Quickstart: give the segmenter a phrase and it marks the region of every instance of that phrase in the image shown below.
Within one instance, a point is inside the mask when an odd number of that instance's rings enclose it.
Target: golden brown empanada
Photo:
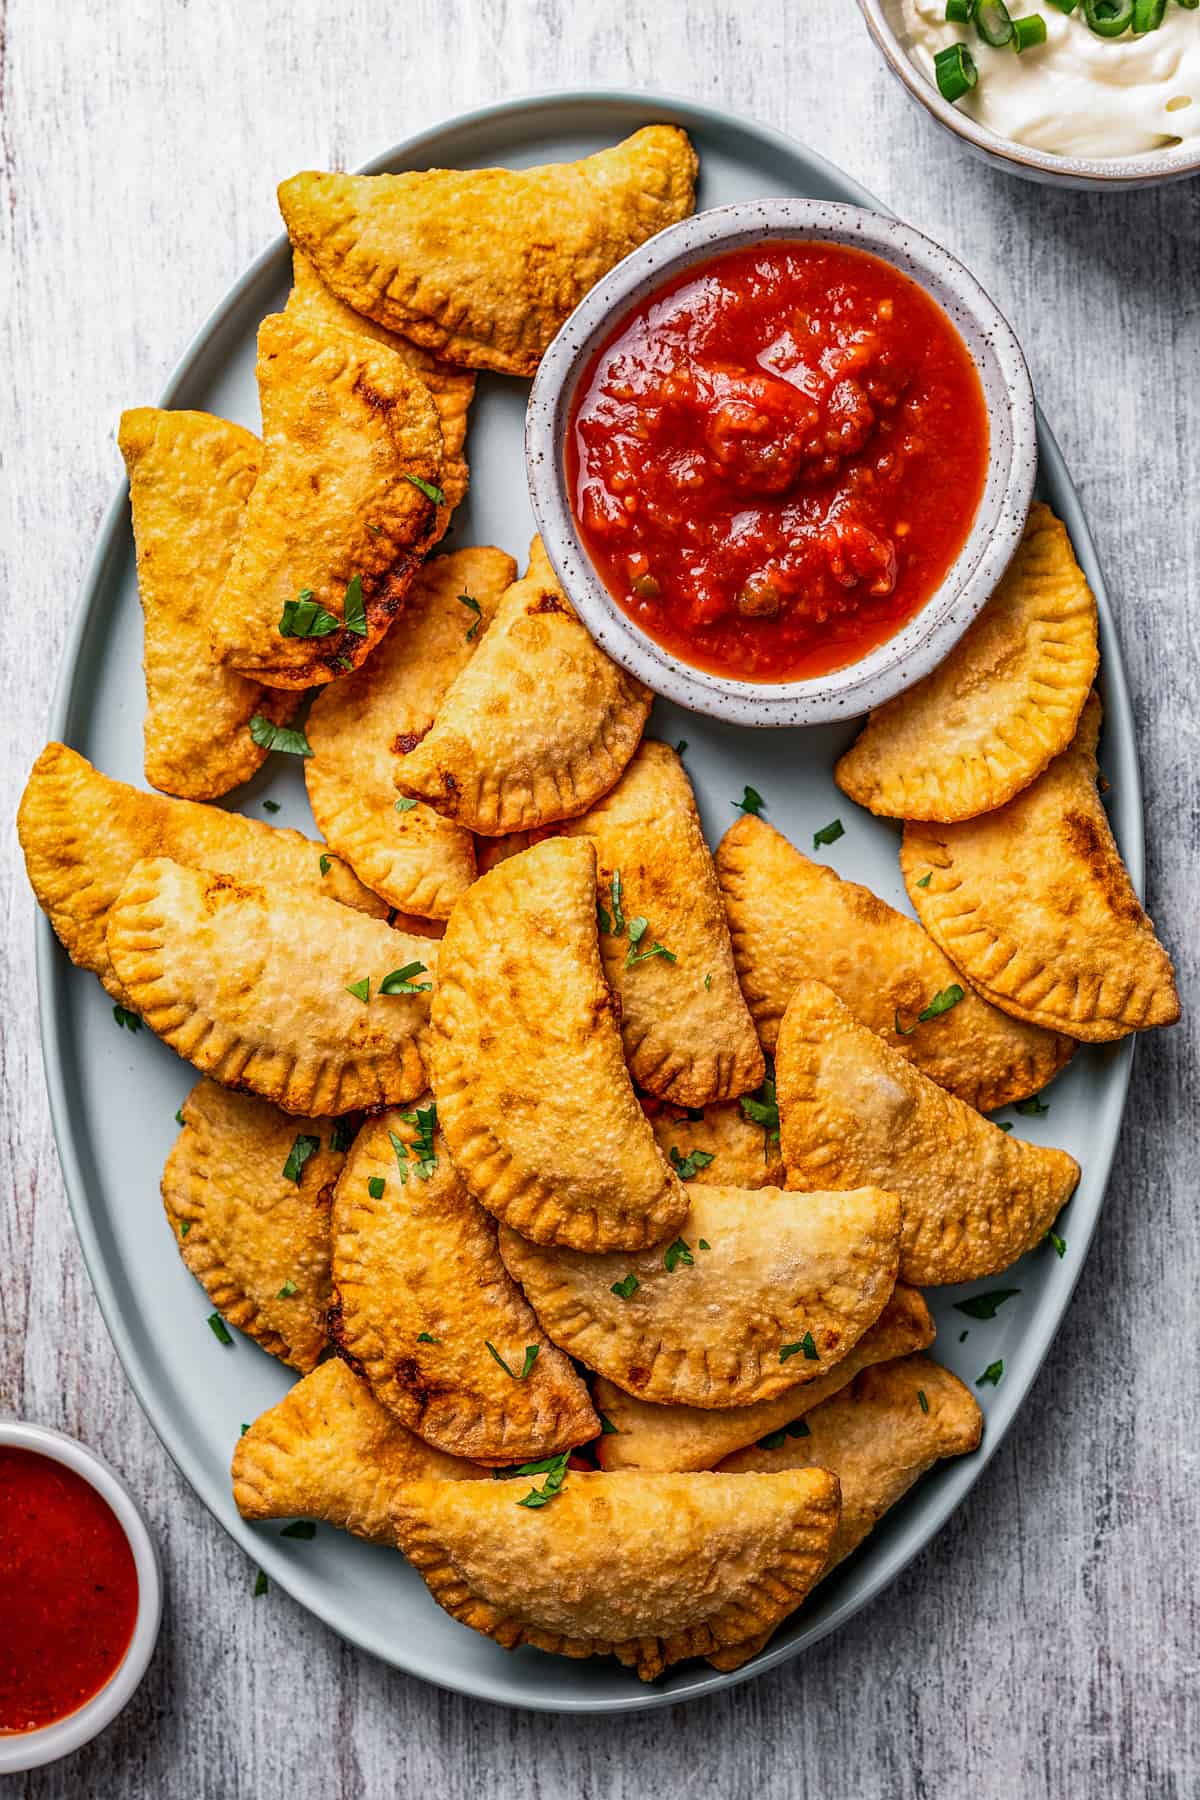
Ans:
[[[795,1195],[773,1188],[745,1191],[702,1186],[689,1184],[690,1211],[675,1240],[639,1251],[598,1254],[531,1243],[506,1227],[500,1231],[500,1251],[509,1272],[521,1285],[548,1336],[570,1355],[638,1397],[661,1404],[722,1408],[754,1404],[829,1373],[879,1317],[895,1285],[900,1239],[900,1206],[894,1194],[869,1186],[855,1192]]]
[[[1137,898],[1115,842],[1097,788],[1096,748],[1101,716],[1099,699],[1091,696],[1074,741],[1032,785],[998,811],[956,826],[906,825],[900,861],[910,896],[927,929],[984,998],[1018,1019],[1087,1041],[1111,1041],[1134,1031],[1173,1023],[1181,1016],[1173,965]]]
[[[250,718],[260,712],[275,724],[285,724],[297,705],[296,697],[265,688],[215,664],[209,651],[212,604],[228,569],[259,463],[260,441],[240,426],[204,413],[144,407],[124,412],[117,437],[128,475],[144,628],[144,669],[148,699],[144,723],[144,766],[147,780],[161,791],[197,800],[212,800],[250,778],[268,754],[250,735]]]
[[[108,914],[108,955],[130,1005],[175,1050],[221,1084],[247,1089],[293,1113],[332,1115],[411,1099],[426,1086],[419,1045],[428,1017],[428,991],[408,991],[432,983],[439,948],[325,900],[290,889],[241,883],[160,858],[136,863]],[[420,963],[422,971],[395,993],[380,992],[387,977]],[[369,981],[366,999],[348,990]]]
[[[555,1454],[595,1438],[600,1428],[585,1387],[566,1356],[544,1337],[533,1312],[507,1273],[496,1247],[496,1224],[466,1191],[435,1128],[436,1111],[428,1097],[411,1111],[387,1111],[363,1126],[338,1185],[333,1214],[333,1275],[339,1309],[336,1326],[338,1341],[362,1368],[375,1393],[409,1428],[441,1450],[491,1464],[514,1464]]]
[[[927,1347],[936,1336],[932,1318],[918,1290],[898,1284],[878,1318],[842,1360],[825,1375],[765,1402],[721,1410],[651,1403],[634,1397],[600,1375],[592,1382],[595,1408],[609,1428],[597,1442],[595,1455],[605,1470],[681,1471],[713,1468],[733,1451],[790,1426],[852,1381],[862,1369]]]
[[[1098,667],[1096,603],[1062,524],[1043,504],[1035,502],[1014,559],[994,595],[952,651],[930,676],[873,712],[857,740],[836,764],[835,780],[850,797],[877,814],[906,819],[963,820],[1001,806],[1034,779],[1070,741]]]
[[[583,295],[617,262],[651,236],[693,211],[697,158],[684,132],[670,125],[643,128],[616,146],[580,161],[519,170],[429,170],[366,176],[305,171],[280,184],[279,203],[290,239],[310,256],[321,278],[345,303],[456,365],[531,376],[546,346]]]
[[[466,549],[430,560],[415,578],[400,627],[387,634],[361,669],[319,692],[308,715],[306,733],[314,755],[305,761],[305,778],[314,817],[330,845],[343,855],[367,885],[406,912],[443,918],[476,876],[473,835],[423,803],[399,800],[392,779],[396,753],[415,746],[430,728],[446,690],[481,642],[501,594],[515,577],[515,563],[499,549]]]
[[[614,788],[565,830],[570,835],[586,835],[596,846],[601,928],[600,948],[606,976],[618,1000],[626,1064],[635,1081],[648,1092],[692,1108],[745,1094],[761,1085],[765,1071],[761,1049],[738,982],[716,873],[701,827],[690,784],[678,755],[665,744],[646,740],[640,746]]]
[[[464,450],[469,410],[475,391],[475,375],[438,360],[409,339],[389,331],[345,304],[325,286],[309,257],[297,248],[293,253],[293,282],[284,311],[319,332],[332,328],[367,337],[395,352],[426,383],[437,411],[443,439],[443,464],[441,482],[445,506],[439,509],[439,538],[454,508],[464,499],[468,488],[468,468]]]
[[[239,542],[212,611],[213,650],[220,664],[273,687],[293,689],[324,683],[361,662],[398,614],[422,554],[436,534],[443,452],[437,411],[425,382],[386,347],[280,313],[264,319],[258,334],[258,381],[263,414],[263,451],[260,475],[249,500]],[[315,606],[320,635],[303,615]]]
[[[794,991],[779,1033],[776,1075],[783,1153],[790,1187],[801,1189],[857,1188],[886,1180],[901,1199],[902,1213],[900,1280],[923,1285],[965,1281],[1002,1271],[1041,1240],[1078,1183],[1079,1166],[1067,1153],[1012,1138],[931,1081],[855,1019],[832,991],[818,982],[801,982]]]
[[[940,1459],[969,1453],[980,1445],[982,1414],[969,1390],[953,1374],[920,1355],[872,1367],[807,1416],[808,1433],[768,1446],[758,1445],[738,1451],[719,1464],[720,1473],[773,1473],[817,1465],[834,1473],[841,1483],[842,1511],[822,1580],[863,1542],[886,1512]],[[710,1656],[713,1666],[724,1671],[738,1668],[765,1645],[769,1632]]]
[[[399,1489],[392,1508],[398,1542],[439,1603],[453,1617],[510,1649],[526,1643],[574,1658],[612,1653],[648,1681],[672,1664],[770,1630],[806,1596],[825,1563],[840,1511],[836,1478],[823,1470],[807,1469],[774,1476],[602,1474],[572,1473],[550,1503],[534,1508],[521,1505],[516,1483],[450,1484],[419,1480]]]
[[[749,1189],[783,1185],[784,1173],[778,1133],[771,1133],[747,1116],[739,1100],[708,1107],[696,1118],[668,1104],[647,1111],[657,1143],[670,1162],[684,1180],[698,1179],[708,1185]]]
[[[233,1496],[243,1517],[253,1520],[299,1517],[323,1521],[366,1539],[391,1545],[397,1541],[390,1511],[397,1491],[407,1482],[426,1478],[444,1482],[488,1479],[490,1472],[459,1458],[445,1456],[412,1434],[374,1398],[366,1382],[335,1356],[294,1384],[284,1398],[252,1423],[239,1440],[232,1459]]]
[[[447,817],[488,836],[536,827],[583,812],[615,783],[638,745],[650,705],[650,691],[622,671],[594,643],[560,589],[538,539],[533,541],[527,575],[507,590],[478,653],[449,687],[432,728],[415,748],[397,758],[394,781],[402,793],[428,802]]]
[[[162,1197],[182,1257],[224,1318],[272,1354],[303,1372],[314,1367],[327,1342],[326,1317],[332,1298],[330,1279],[330,1208],[334,1185],[345,1160],[332,1119],[292,1117],[253,1095],[233,1092],[201,1079],[182,1105],[184,1126],[169,1155],[162,1178]]]
[[[961,983],[958,970],[915,922],[892,909],[865,887],[841,879],[830,867],[812,862],[761,818],[745,815],[726,834],[717,852],[717,869],[725,899],[738,975],[764,1045],[773,1051],[784,1010],[798,981],[820,980],[833,989],[855,1017],[938,1084],[984,1112],[1038,1092],[1070,1058],[1073,1041],[1017,1022],[968,991],[956,1005],[929,1020],[919,1017],[937,995]]]
[[[439,979],[431,1014],[431,1067],[440,1120],[452,1156],[469,1189],[496,1217],[539,1243],[560,1243],[587,1250],[634,1249],[672,1236],[688,1212],[688,1195],[658,1149],[624,1066],[613,998],[605,980],[597,944],[594,847],[588,840],[555,837],[504,862],[478,881],[456,904],[440,948]]]
[[[73,750],[52,741],[35,762],[19,806],[18,832],[35,897],[73,961],[97,974],[115,999],[125,997],[109,961],[105,936],[108,912],[135,862],[164,854],[192,867],[243,879],[279,883],[311,896],[323,896],[379,918],[387,915],[386,903],[363,886],[339,858],[326,855],[324,846],[293,830],[274,827],[216,807],[148,794],[102,775]]]

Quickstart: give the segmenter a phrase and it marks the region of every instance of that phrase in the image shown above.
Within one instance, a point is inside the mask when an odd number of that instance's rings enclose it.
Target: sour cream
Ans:
[[[1048,41],[1019,55],[1009,46],[993,49],[972,28],[953,25],[945,19],[945,0],[891,0],[895,30],[915,64],[934,83],[934,53],[957,41],[964,41],[978,68],[978,85],[956,104],[966,113],[999,136],[1053,155],[1104,159],[1148,153],[1200,141],[1200,14],[1169,0],[1161,27],[1144,35],[1103,38],[1089,30],[1081,8],[1065,16],[1045,0],[1010,5],[1011,14],[1038,12],[1045,21]]]

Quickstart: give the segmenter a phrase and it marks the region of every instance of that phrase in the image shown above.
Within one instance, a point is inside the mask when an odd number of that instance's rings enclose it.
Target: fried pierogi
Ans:
[[[596,1445],[597,1460],[604,1470],[682,1471],[713,1468],[732,1451],[794,1426],[867,1367],[928,1347],[936,1333],[928,1307],[917,1289],[898,1284],[877,1320],[829,1373],[767,1401],[726,1409],[657,1404],[634,1397],[601,1375],[593,1380],[593,1400],[607,1427]]]
[[[894,1194],[867,1186],[856,1192],[796,1195],[773,1188],[746,1191],[689,1185],[691,1209],[675,1240],[636,1252],[590,1253],[532,1243],[503,1227],[499,1248],[509,1272],[520,1284],[549,1337],[571,1355],[637,1397],[657,1403],[717,1408],[751,1405],[829,1373],[879,1317],[895,1285],[900,1239],[900,1206]]]
[[[1084,712],[1075,740],[1034,783],[1002,809],[958,826],[906,825],[900,867],[921,920],[975,989],[1014,1018],[1094,1042],[1111,1041],[1137,1030],[1174,1023],[1181,1015],[1172,962],[1139,902],[1115,842],[1097,787],[1096,748],[1102,712],[1094,694]]]
[[[260,441],[240,426],[204,413],[144,407],[123,413],[117,438],[128,474],[144,631],[143,663],[148,700],[143,727],[146,780],[164,792],[196,800],[214,800],[250,778],[268,754],[250,735],[250,721],[257,712],[280,725],[295,711],[296,699],[217,666],[209,652],[212,604],[227,572],[259,465]]]
[[[246,1089],[293,1113],[333,1115],[413,1099],[427,1085],[419,1044],[428,1022],[428,996],[439,947],[335,904],[291,889],[238,882],[223,874],[205,874],[162,857],[135,864],[108,915],[108,955],[129,1004],[174,1050],[221,1084]]]
[[[646,1107],[658,1146],[684,1181],[700,1179],[708,1185],[752,1189],[783,1184],[784,1175],[778,1135],[749,1117],[738,1100],[689,1111],[669,1105]]]
[[[842,1510],[822,1579],[862,1543],[886,1512],[941,1459],[973,1452],[981,1441],[982,1417],[978,1403],[959,1379],[925,1357],[913,1356],[867,1369],[839,1393],[806,1416],[807,1434],[741,1450],[720,1463],[720,1473],[773,1473],[817,1465],[837,1475],[841,1486]],[[737,1668],[762,1648],[770,1633],[710,1656],[712,1664],[723,1671]]]
[[[325,854],[325,847],[293,830],[274,827],[216,807],[146,793],[102,775],[73,750],[52,741],[37,759],[21,799],[17,824],[28,875],[36,897],[73,962],[96,973],[116,1000],[125,997],[109,961],[105,935],[108,913],[133,865],[141,859],[167,855],[193,868],[226,874],[235,879],[284,884],[306,896],[323,896],[376,917],[386,917],[387,904],[364,887],[340,859]]]
[[[412,1430],[441,1450],[491,1464],[514,1464],[555,1454],[593,1439],[601,1430],[584,1385],[563,1352],[545,1338],[529,1305],[506,1271],[497,1251],[495,1222],[465,1190],[435,1126],[436,1111],[428,1098],[411,1111],[387,1111],[363,1126],[338,1185],[333,1214],[333,1276],[338,1306],[335,1329],[338,1341],[363,1370],[376,1396]]]
[[[298,1381],[280,1402],[259,1417],[240,1438],[232,1458],[233,1497],[242,1516],[251,1520],[298,1517],[325,1522],[368,1540],[394,1545],[396,1541],[391,1511],[396,1494],[407,1481],[426,1479],[445,1482],[489,1479],[490,1472],[463,1459],[444,1455],[408,1431],[372,1394],[366,1382],[338,1358],[332,1358]]]
[[[571,1473],[549,1506],[525,1507],[509,1482],[447,1484],[425,1480],[401,1487],[392,1506],[397,1540],[437,1601],[452,1616],[511,1650],[524,1643],[577,1658],[610,1653],[649,1681],[675,1662],[714,1651],[775,1627],[808,1593],[827,1559],[840,1511],[837,1479],[823,1470],[807,1469],[771,1476],[603,1474]]]
[[[1030,783],[1070,741],[1096,673],[1098,658],[1096,603],[1061,522],[1041,503],[1034,504],[1014,559],[992,598],[948,656],[928,677],[873,712],[859,737],[836,765],[835,778],[845,793],[873,812],[896,818],[953,821],[972,818],[1002,805]]]
[[[606,977],[618,1000],[626,1064],[635,1081],[650,1093],[692,1108],[746,1093],[760,1086],[765,1072],[761,1049],[738,982],[713,861],[704,839],[691,787],[679,757],[666,744],[644,740],[612,791],[564,829],[570,835],[585,835],[596,845],[601,951]]]
[[[361,662],[398,614],[423,553],[435,536],[444,450],[437,410],[423,380],[386,347],[276,313],[263,320],[258,337],[258,378],[263,417],[263,459],[230,568],[216,598],[212,621],[213,650],[220,664],[273,687],[297,689],[327,682]]]
[[[659,1150],[625,1068],[613,997],[605,980],[597,942],[594,846],[587,840],[555,837],[506,861],[480,879],[456,904],[440,947],[439,978],[431,1015],[432,1078],[440,1122],[456,1165],[471,1192],[497,1218],[537,1242],[588,1250],[633,1249],[671,1237],[688,1213],[688,1194]]]
[[[264,1349],[303,1372],[313,1368],[327,1343],[326,1317],[330,1303],[330,1210],[334,1184],[346,1159],[333,1120],[291,1117],[252,1094],[233,1092],[202,1079],[183,1103],[183,1128],[168,1157],[161,1182],[164,1205],[182,1257],[226,1321],[256,1341]]]
[[[475,391],[475,375],[443,363],[406,338],[389,331],[349,307],[326,287],[306,253],[296,248],[293,254],[293,283],[284,312],[320,332],[337,329],[368,338],[392,350],[428,387],[439,418],[443,443],[442,487],[444,498],[435,535],[440,538],[455,507],[465,498],[469,481],[465,447],[469,410]]]
[[[500,596],[515,578],[515,563],[499,549],[464,549],[426,563],[413,582],[401,629],[388,633],[361,669],[323,689],[314,700],[305,728],[313,753],[303,768],[313,815],[330,845],[347,860],[367,885],[406,912],[442,918],[476,877],[474,841],[470,832],[420,802],[398,800],[393,778],[395,756],[418,743],[430,729],[447,688],[481,643]]]
[[[611,661],[594,643],[563,594],[539,540],[532,541],[528,573],[505,592],[479,651],[451,684],[432,728],[417,745],[396,759],[395,781],[402,794],[427,802],[446,817],[487,836],[534,828],[584,812],[616,782],[638,745],[651,702],[650,692]]]
[[[934,998],[959,984],[959,971],[917,923],[892,909],[865,887],[840,878],[832,868],[811,861],[761,818],[746,815],[729,828],[715,859],[728,914],[738,975],[764,1046],[773,1051],[781,1019],[794,988],[802,980],[820,980],[830,987],[857,1018],[936,1083],[984,1112],[1038,1092],[1068,1060],[1075,1046],[1071,1040],[1013,1020],[968,991],[951,1009],[923,1018]]]
[[[1079,1166],[1067,1153],[1013,1138],[935,1084],[856,1020],[830,989],[813,981],[798,984],[779,1030],[776,1076],[783,1153],[790,1187],[809,1191],[886,1182],[900,1197],[902,1209],[900,1280],[922,1285],[965,1281],[1002,1271],[1041,1240],[1079,1181]]]
[[[427,170],[365,176],[305,171],[280,184],[278,201],[290,239],[311,258],[322,280],[346,304],[455,365],[529,376],[570,311],[605,273],[646,239],[692,212],[698,164],[686,135],[674,126],[658,125],[639,130],[620,144],[577,162],[517,170]]]

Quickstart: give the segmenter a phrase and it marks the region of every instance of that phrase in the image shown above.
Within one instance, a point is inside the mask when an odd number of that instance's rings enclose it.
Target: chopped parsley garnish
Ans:
[[[365,1005],[369,1002],[370,992],[370,978],[366,977],[347,986],[345,991]]]
[[[829,823],[813,833],[813,848],[831,845],[840,839],[844,834],[844,828],[839,817]]]
[[[179,1231],[180,1238],[187,1236],[192,1226],[193,1221],[189,1219],[181,1220]]]
[[[441,1340],[429,1333],[423,1331],[417,1335],[417,1342],[433,1344],[440,1344]]]
[[[924,1390],[919,1388],[917,1395],[919,1404],[923,1413],[928,1414],[930,1410],[928,1400]]]
[[[669,1153],[671,1163],[682,1182],[693,1179],[696,1174],[713,1162],[714,1154],[696,1148],[683,1157],[676,1146],[671,1146]]]
[[[926,1022],[940,1016],[962,1001],[964,997],[964,988],[955,982],[937,993],[925,1008],[918,1015],[918,1022]]]
[[[711,972],[705,974],[703,985],[706,991],[711,990],[713,976]]]
[[[284,1538],[306,1541],[312,1540],[316,1534],[316,1524],[308,1520],[297,1520],[282,1528],[279,1535]]]
[[[974,1319],[985,1320],[994,1318],[998,1309],[1006,1300],[1019,1294],[1022,1290],[998,1288],[971,1297],[961,1303],[954,1303],[955,1309]]]
[[[979,1387],[985,1384],[989,1384],[993,1386],[998,1386],[1002,1378],[1004,1370],[1004,1364],[1001,1358],[989,1365],[977,1380],[975,1385]]]
[[[256,1575],[253,1593],[254,1597],[259,1597],[267,1593],[269,1585],[267,1575],[260,1569],[256,1570]]]
[[[244,1436],[250,1427],[248,1422],[243,1422],[240,1427],[240,1435]]]
[[[440,506],[445,503],[444,492],[440,487],[417,476],[405,473],[403,478],[409,482],[415,487],[429,500],[436,505]]]
[[[264,810],[274,815],[280,811],[280,803],[270,799],[264,799],[262,803]]]
[[[319,869],[322,876],[327,875],[332,865],[332,859],[328,854],[322,853],[319,858]]]
[[[806,1360],[819,1360],[819,1354],[810,1330],[802,1341],[802,1347]]]
[[[694,1259],[690,1248],[682,1238],[678,1238],[665,1250],[663,1261],[667,1272],[673,1273],[680,1264],[687,1266],[694,1266]]]
[[[916,886],[923,889],[928,887],[931,881],[932,871],[930,870],[920,879],[916,882]]]
[[[688,740],[684,739],[680,739],[675,747],[677,755],[682,756],[686,751],[688,747]]]
[[[344,600],[344,625],[346,629],[359,636],[365,638],[368,633],[361,577],[357,573],[351,580],[346,590]]]
[[[610,1290],[615,1295],[623,1300],[629,1301],[641,1285],[635,1274],[631,1271],[624,1276],[621,1280],[612,1284]]]
[[[609,914],[601,901],[597,900],[597,924],[599,932],[609,936],[612,932],[612,922]]]
[[[304,638],[317,638],[329,635],[340,628],[340,621],[316,601],[312,589],[301,589],[297,599],[285,601],[278,627],[279,634],[283,637]]]
[[[1066,1240],[1051,1229],[1046,1234],[1046,1240],[1052,1245],[1060,1259],[1065,1256],[1067,1245]]]
[[[810,1429],[805,1419],[801,1418],[793,1421],[785,1427],[770,1433],[758,1441],[759,1447],[767,1449],[776,1449],[782,1447],[787,1438],[797,1439],[811,1436]]]
[[[776,1084],[773,1076],[767,1076],[756,1096],[743,1096],[740,1100],[741,1109],[747,1118],[764,1129],[767,1144],[780,1137],[779,1111],[776,1096]]]
[[[731,802],[735,807],[752,816],[760,816],[766,803],[763,798],[753,786],[745,785],[742,800]]]
[[[307,1161],[320,1149],[320,1137],[302,1134],[297,1136],[294,1140],[282,1170],[283,1179],[299,1184],[302,1171]]]
[[[407,797],[401,797],[395,801],[394,806],[396,812],[402,814],[416,807],[418,803],[415,798]]]
[[[618,1429],[603,1413],[597,1411],[597,1416],[599,1420],[601,1429],[601,1435],[615,1435],[619,1434]]]
[[[232,1345],[233,1339],[223,1319],[219,1313],[215,1312],[208,1317],[207,1322],[213,1334],[221,1344],[228,1346]]]
[[[383,1198],[386,1186],[385,1178],[378,1176],[368,1177],[367,1185],[369,1197],[375,1201]]]
[[[429,1106],[400,1114],[401,1120],[416,1128],[416,1140],[410,1151],[418,1178],[422,1180],[428,1180],[437,1166],[437,1156],[434,1143],[434,1135],[437,1125],[437,1115],[436,1102],[432,1102]]]
[[[803,1348],[803,1341],[799,1341],[794,1343],[781,1345],[779,1356],[779,1362],[784,1362],[794,1355],[800,1352]]]
[[[614,935],[622,935],[627,927],[622,907],[622,881],[620,869],[616,869],[613,873],[610,885],[612,904],[612,930]]]
[[[1050,1110],[1049,1104],[1042,1101],[1039,1095],[1034,1095],[1015,1103],[1015,1111],[1024,1116],[1043,1116]]]
[[[894,1013],[894,1030],[899,1035],[910,1035],[916,1030],[916,1022],[906,1028],[901,1024],[900,1013],[898,1009]]]
[[[141,1030],[143,1022],[140,1016],[119,1004],[113,1006],[113,1016],[118,1026],[131,1032],[136,1033]]]
[[[183,1126],[185,1122],[182,1108],[178,1108],[174,1116],[175,1121],[178,1125]]]
[[[570,1453],[569,1449],[557,1455],[520,1465],[510,1469],[493,1471],[497,1479],[529,1478],[540,1474],[546,1476],[542,1488],[534,1488],[516,1503],[531,1509],[540,1508],[548,1504],[561,1490],[566,1478]]]
[[[630,945],[624,965],[628,968],[655,957],[661,957],[673,963],[677,960],[676,955],[656,940],[650,949],[639,951],[637,947],[643,939],[648,928],[648,921],[643,917],[636,917],[628,921],[627,933]]]
[[[457,596],[458,601],[474,615],[474,619],[467,630],[465,636],[467,642],[473,641],[479,630],[482,618],[481,608],[478,601],[470,595],[461,594]]]
[[[703,1238],[698,1239],[698,1248],[703,1251],[711,1251],[711,1245]]]
[[[267,751],[277,750],[284,753],[295,754],[308,759],[314,754],[303,731],[274,723],[263,714],[257,712],[250,721],[250,734],[254,743]]]
[[[342,1153],[348,1150],[355,1136],[355,1127],[347,1116],[334,1121],[333,1128],[331,1132],[329,1147],[331,1152]]]
[[[416,975],[427,972],[426,966],[418,960],[389,973],[379,984],[379,994],[384,995],[410,995],[431,991],[432,983],[418,983],[413,980]]]
[[[964,1329],[960,1334],[959,1341],[960,1343],[965,1342],[969,1335],[968,1330]]]
[[[1000,1121],[996,1122],[997,1128],[1006,1133],[1011,1132],[1013,1128],[1012,1121]]]
[[[279,1291],[276,1297],[280,1299],[289,1298],[295,1295],[298,1290],[295,1282],[291,1278],[287,1278]]]
[[[486,1347],[494,1359],[513,1380],[523,1380],[529,1375],[538,1357],[540,1345],[526,1345],[524,1353],[524,1362],[519,1374],[514,1372],[490,1341],[485,1340]]]
[[[389,1130],[389,1139],[394,1152],[402,1184],[406,1185],[408,1180],[408,1172],[407,1165],[409,1153],[408,1147],[400,1137],[393,1131]]]

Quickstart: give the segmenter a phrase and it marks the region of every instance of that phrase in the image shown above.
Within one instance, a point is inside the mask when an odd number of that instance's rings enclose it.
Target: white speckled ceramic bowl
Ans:
[[[1200,151],[1195,144],[1116,158],[1089,158],[1062,156],[1039,150],[998,135],[947,101],[912,59],[893,22],[887,0],[857,0],[869,34],[890,69],[912,97],[940,125],[991,166],[1045,185],[1087,190],[1137,189],[1200,174]]]
[[[526,462],[532,504],[545,547],[566,592],[596,640],[611,657],[658,693],[698,712],[742,725],[771,727],[821,724],[862,714],[924,677],[943,659],[983,606],[1014,553],[1032,497],[1037,464],[1034,397],[1025,360],[1010,327],[969,272],[950,254],[910,227],[880,213],[845,204],[784,197],[719,207],[696,215],[649,240],[592,289],[564,325],[541,361],[529,401],[526,423]],[[982,383],[990,429],[989,462],[984,491],[966,543],[937,590],[895,636],[846,668],[818,677],[783,683],[757,683],[706,672],[686,665],[642,631],[621,609],[595,570],[576,528],[568,492],[564,451],[570,411],[577,384],[615,325],[647,295],[691,266],[768,239],[826,241],[874,252],[914,279],[941,305],[968,345]]]

